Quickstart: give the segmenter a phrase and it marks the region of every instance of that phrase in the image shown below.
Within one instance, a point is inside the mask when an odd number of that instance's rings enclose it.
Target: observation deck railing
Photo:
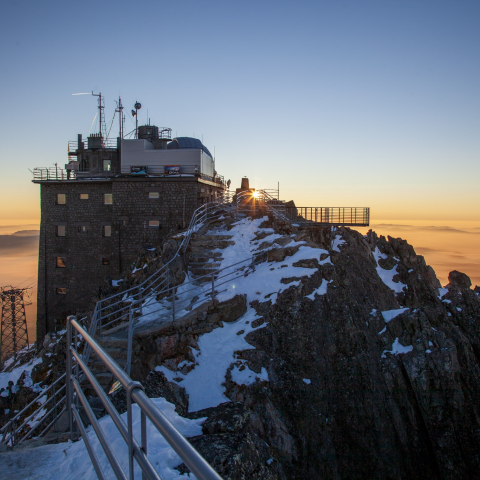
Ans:
[[[370,221],[370,209],[367,207],[284,207],[284,214],[292,223],[302,225],[318,225],[355,226],[368,226]]]
[[[83,179],[87,179],[110,178],[120,176],[114,169],[106,171],[94,171],[81,169],[75,170],[73,169],[69,170],[57,167],[40,168],[38,167],[33,170],[33,182],[48,181],[73,181]],[[220,186],[225,186],[225,182],[224,177],[220,175],[210,176],[206,174],[198,172],[198,167],[190,165],[180,165],[180,173],[175,175],[169,174],[164,174],[140,175],[142,176],[156,178],[171,178],[194,177],[209,181]],[[130,177],[136,175],[128,174],[122,174],[121,177],[126,176]]]

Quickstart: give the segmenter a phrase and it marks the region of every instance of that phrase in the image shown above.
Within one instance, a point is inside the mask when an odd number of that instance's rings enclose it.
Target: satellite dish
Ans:
[[[134,106],[134,107],[136,110],[141,109],[141,103],[137,102],[136,102]]]

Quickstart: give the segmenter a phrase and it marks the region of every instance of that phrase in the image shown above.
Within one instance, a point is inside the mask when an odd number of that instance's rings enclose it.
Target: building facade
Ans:
[[[138,139],[120,140],[109,146],[100,135],[89,136],[85,145],[80,134],[77,142],[69,147],[69,162],[64,169],[35,169],[33,181],[41,186],[41,215],[38,280],[37,338],[40,342],[47,332],[54,331],[58,324],[63,324],[67,316],[87,307],[96,293],[112,279],[119,279],[141,252],[150,247],[158,247],[166,236],[187,226],[193,213],[201,204],[211,201],[225,189],[223,178],[216,175],[213,157],[198,139],[184,137],[172,139],[157,127],[148,125],[138,129]]]

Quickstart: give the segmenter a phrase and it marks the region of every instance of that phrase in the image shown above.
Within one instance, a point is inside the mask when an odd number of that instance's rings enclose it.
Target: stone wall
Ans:
[[[57,324],[64,324],[67,315],[86,310],[98,296],[100,288],[113,279],[120,279],[124,271],[129,270],[133,262],[146,246],[159,247],[166,236],[187,226],[195,209],[202,204],[213,199],[214,193],[219,187],[195,177],[179,178],[123,178],[67,182],[42,182],[41,187],[41,215],[38,282],[37,338],[40,342],[48,331],[54,331]],[[57,194],[66,194],[66,204],[57,204]],[[112,194],[113,203],[109,205],[104,203],[104,194]],[[57,236],[57,227],[65,227],[66,236]],[[65,267],[57,266],[57,257],[65,258]],[[160,198],[149,198],[149,192],[158,192]],[[105,236],[104,227],[110,227],[112,236]],[[151,220],[160,222],[158,227],[148,226]],[[66,288],[65,295],[58,292],[58,288]],[[88,194],[88,199],[81,199],[79,194]]]

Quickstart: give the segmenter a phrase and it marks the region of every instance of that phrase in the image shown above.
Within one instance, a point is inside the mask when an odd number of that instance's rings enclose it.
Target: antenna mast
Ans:
[[[0,346],[0,364],[4,364],[5,361],[13,355],[15,361],[17,357],[17,353],[25,347],[29,347],[25,310],[25,305],[29,305],[32,303],[27,292],[28,302],[25,304],[24,299],[24,294],[29,288],[17,289],[11,287],[0,287],[1,323]]]
[[[123,114],[123,110],[124,108],[121,102],[121,98],[119,95],[119,100],[117,106],[116,112],[120,113],[119,114],[119,135],[120,139],[124,139],[124,122],[125,118]]]
[[[104,96],[103,98],[101,92],[98,94],[94,94],[92,90],[92,96],[96,96],[100,98],[98,98],[99,120],[99,133],[100,137],[106,137],[106,128],[105,119],[103,114],[102,111],[105,107],[104,104]]]

